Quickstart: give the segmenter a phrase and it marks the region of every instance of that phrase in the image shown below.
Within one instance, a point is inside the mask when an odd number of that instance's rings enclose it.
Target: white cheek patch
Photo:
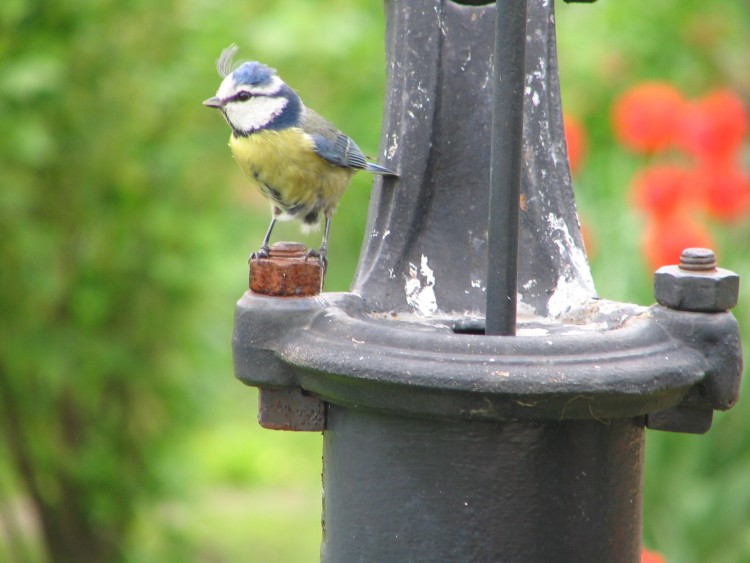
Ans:
[[[229,103],[224,107],[227,118],[234,128],[241,131],[252,131],[257,130],[267,125],[275,118],[281,114],[288,102],[286,98],[257,97],[243,102],[238,101]]]

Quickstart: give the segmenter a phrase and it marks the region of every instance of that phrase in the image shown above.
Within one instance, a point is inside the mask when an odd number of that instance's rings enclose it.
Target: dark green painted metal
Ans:
[[[447,0],[387,0],[388,85],[380,159],[401,176],[375,180],[365,241],[351,293],[324,293],[317,297],[282,299],[246,294],[237,305],[233,345],[236,376],[246,384],[273,389],[301,391],[327,404],[324,437],[324,538],[321,556],[327,562],[386,561],[606,561],[636,563],[639,559],[644,425],[666,430],[700,433],[708,428],[713,410],[729,409],[737,401],[742,362],[737,323],[729,312],[706,313],[613,303],[596,298],[578,227],[563,135],[551,0],[528,0],[525,66],[518,269],[519,316],[516,336],[485,336],[493,65],[495,16],[503,17],[503,6],[458,4]]]

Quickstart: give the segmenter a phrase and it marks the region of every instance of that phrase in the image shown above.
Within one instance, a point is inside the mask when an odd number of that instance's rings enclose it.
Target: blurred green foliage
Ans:
[[[205,0],[43,2],[6,0],[0,9],[0,339],[0,561],[309,561],[317,559],[320,536],[320,436],[262,431],[254,423],[255,392],[232,381],[230,347],[233,302],[246,289],[246,257],[261,238],[267,222],[268,205],[248,190],[226,147],[228,129],[220,118],[200,105],[219,85],[213,63],[223,47],[237,41],[241,55],[273,65],[305,101],[351,135],[367,154],[377,154],[384,85],[383,10],[379,0],[289,0],[216,3]],[[626,193],[629,180],[643,161],[614,144],[608,117],[612,101],[623,89],[650,77],[670,81],[692,96],[723,85],[750,99],[750,15],[746,3],[714,0],[602,0],[594,5],[559,5],[557,18],[564,107],[583,121],[590,136],[588,158],[575,184],[582,217],[594,235],[592,268],[601,296],[646,304],[652,301],[650,274],[640,256],[638,233],[643,220],[630,208]],[[750,417],[743,401],[731,413],[717,416],[712,432],[702,437],[648,433],[644,540],[673,562],[744,561],[750,557],[750,438],[743,430]],[[364,232],[369,179],[360,175],[342,201],[332,228],[328,291],[346,290],[351,279]],[[750,228],[748,223],[716,228],[721,262],[750,280],[750,266],[745,259]],[[282,224],[275,237],[317,244],[319,233],[302,238],[294,224]],[[743,302],[735,312],[748,342],[750,306]]]
[[[127,535],[141,503],[151,498],[160,486],[153,461],[173,441],[192,416],[187,381],[198,344],[200,298],[212,283],[197,265],[220,241],[209,234],[218,224],[224,195],[206,188],[214,178],[190,162],[200,146],[198,121],[183,118],[184,107],[193,102],[187,89],[193,71],[180,68],[181,47],[186,40],[179,29],[162,25],[163,14],[177,6],[163,3],[163,12],[152,10],[148,2],[90,2],[74,7],[27,1],[2,5],[0,109],[2,188],[0,192],[0,312],[0,423],[4,472],[32,501],[48,551],[54,561],[113,561],[128,553],[122,538]],[[12,538],[9,545],[18,559],[27,547]]]

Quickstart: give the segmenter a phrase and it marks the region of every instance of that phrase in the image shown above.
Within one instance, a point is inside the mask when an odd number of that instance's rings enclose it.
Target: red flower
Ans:
[[[740,98],[729,90],[717,90],[692,103],[685,101],[677,90],[668,84],[653,82],[635,86],[619,98],[613,110],[614,131],[622,143],[633,150],[649,153],[673,147],[683,150],[691,163],[689,167],[670,164],[655,165],[642,170],[633,180],[632,201],[648,218],[643,240],[646,257],[650,266],[655,269],[663,265],[678,263],[681,252],[686,247],[714,247],[709,231],[691,214],[709,215],[720,221],[736,220],[750,214],[750,178],[738,164],[738,156],[750,126],[748,112]]]
[[[665,557],[658,553],[648,550],[644,548],[641,555],[641,563],[666,563]]]
[[[679,91],[669,84],[660,82],[648,82],[636,86],[627,91],[616,101],[613,111],[613,122],[615,135],[627,147],[636,151],[649,153],[665,149],[675,144],[679,136],[685,101]]]
[[[704,226],[694,220],[691,216],[684,212],[678,212],[663,218],[652,218],[647,225],[643,236],[644,251],[649,265],[654,271],[663,265],[678,264],[683,249],[690,247],[716,248],[710,235]]]
[[[736,155],[748,130],[748,113],[741,99],[729,90],[716,90],[698,101],[685,105],[682,121],[682,134],[680,138],[680,144],[686,152],[702,160],[727,160]]]
[[[585,131],[581,123],[576,119],[564,113],[564,129],[568,155],[571,174],[575,175],[578,171],[585,155],[587,147],[587,140]]]
[[[644,169],[638,173],[634,180],[632,193],[633,201],[638,208],[658,219],[663,219],[681,209],[695,205],[700,199],[696,197],[695,182],[691,179],[689,171],[675,165],[664,164],[666,165],[657,165]]]
[[[723,163],[705,163],[693,172],[694,183],[703,199],[704,207],[708,213],[718,220],[727,221],[736,220],[746,215],[750,209],[750,178],[741,170],[731,164]]]

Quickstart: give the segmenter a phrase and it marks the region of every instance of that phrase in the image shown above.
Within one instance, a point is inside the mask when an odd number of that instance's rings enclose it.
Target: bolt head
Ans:
[[[716,267],[716,254],[709,248],[691,247],[683,250],[680,259],[679,267],[683,270],[700,271],[713,271]]]
[[[654,279],[654,291],[656,300],[660,305],[677,310],[699,312],[717,312],[729,310],[736,305],[739,293],[739,276],[734,272],[720,268],[715,268],[705,271],[684,269],[677,266],[665,266],[656,271]]]

